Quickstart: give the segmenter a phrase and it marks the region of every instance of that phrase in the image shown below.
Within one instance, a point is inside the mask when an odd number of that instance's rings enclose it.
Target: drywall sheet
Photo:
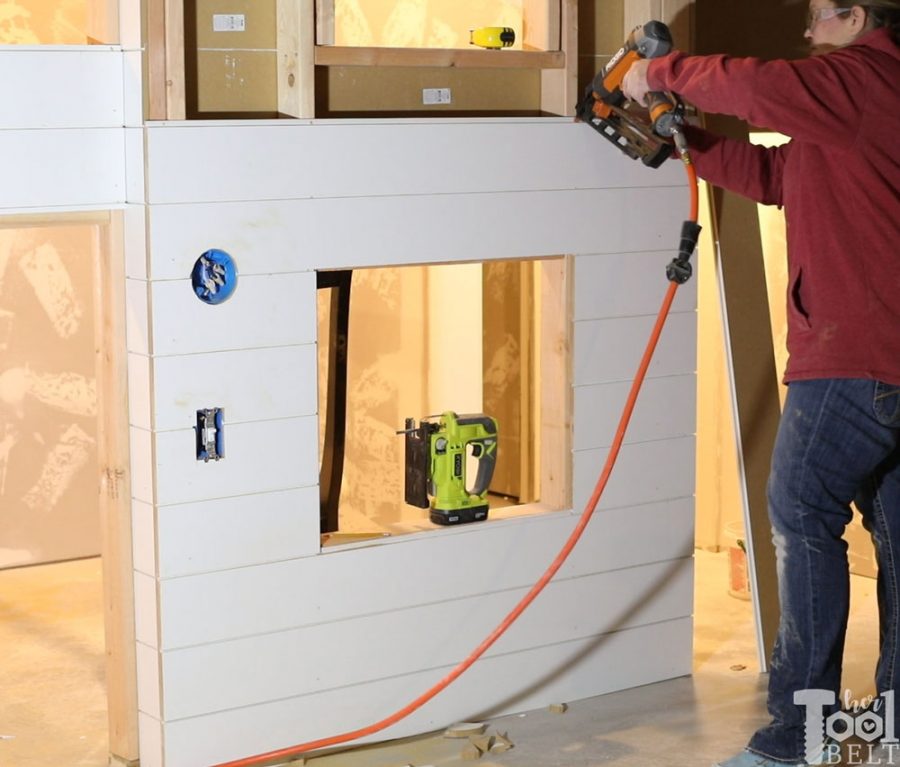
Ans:
[[[92,268],[100,242],[97,225],[0,228],[0,568],[97,555],[100,550],[99,509],[97,487],[97,415]]]
[[[490,631],[544,569],[575,525],[608,449],[614,424],[667,284],[664,275],[689,203],[679,166],[652,171],[619,155],[586,126],[548,119],[160,124],[146,127],[148,221],[133,216],[127,265],[141,761],[151,767],[197,767],[352,729],[384,717],[439,679]],[[415,533],[364,544],[319,550],[315,270],[551,256],[571,255],[571,292],[572,508]],[[376,737],[397,737],[435,729],[455,720],[532,708],[691,673],[691,647],[696,293],[689,283],[680,292],[613,480],[579,548],[548,590],[476,668],[414,715]],[[213,307],[197,301],[188,276],[196,259],[209,248],[226,249],[238,262],[238,286],[229,301]],[[226,408],[226,457],[219,463],[195,461],[193,411],[218,405]],[[372,429],[397,429],[373,416]]]

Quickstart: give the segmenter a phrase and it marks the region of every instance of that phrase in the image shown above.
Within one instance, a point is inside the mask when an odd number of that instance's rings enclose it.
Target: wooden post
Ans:
[[[539,341],[538,345],[540,385],[540,444],[538,449],[541,503],[553,509],[570,508],[572,501],[572,416],[573,402],[571,354],[572,346],[572,305],[571,256],[558,259],[548,259],[540,263],[539,291],[540,295]]]
[[[315,19],[314,20],[315,0],[277,0],[277,77],[278,111],[283,115],[300,118],[313,118],[315,106],[314,89]]]
[[[97,228],[102,232],[94,263],[94,318],[98,404],[98,456],[106,654],[106,673],[111,763],[129,765],[138,763],[138,743],[131,511],[127,369],[125,331],[125,282],[123,248],[122,217],[118,213],[112,215],[108,226]]]
[[[575,114],[575,106],[578,98],[577,87],[578,41],[578,0],[560,0],[560,49],[565,53],[565,65],[563,69],[542,70],[541,87],[541,109],[543,113],[571,116]]]
[[[183,0],[146,0],[145,9],[145,63],[145,71],[147,87],[146,113],[149,120],[171,120],[186,119],[184,21]]]

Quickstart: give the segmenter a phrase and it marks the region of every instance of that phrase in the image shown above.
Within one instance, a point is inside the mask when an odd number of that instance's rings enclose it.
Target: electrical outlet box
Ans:
[[[213,14],[213,31],[218,32],[242,32],[246,30],[245,14]]]
[[[423,105],[446,104],[451,103],[451,88],[426,88],[422,90],[423,101]]]

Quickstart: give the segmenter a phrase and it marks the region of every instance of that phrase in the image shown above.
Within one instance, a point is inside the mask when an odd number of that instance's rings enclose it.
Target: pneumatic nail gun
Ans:
[[[673,153],[673,141],[683,140],[682,127],[684,120],[684,105],[676,95],[664,92],[650,92],[645,107],[627,99],[621,88],[622,80],[635,60],[646,58],[654,58],[665,55],[672,50],[672,38],[668,27],[660,21],[651,21],[634,29],[622,47],[595,77],[576,108],[576,118],[589,124],[631,158],[640,159],[647,166],[656,168]]]

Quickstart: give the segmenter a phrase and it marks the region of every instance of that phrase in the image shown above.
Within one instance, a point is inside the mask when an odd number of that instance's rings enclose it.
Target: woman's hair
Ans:
[[[858,5],[864,9],[873,28],[887,28],[895,44],[900,45],[900,0],[876,0],[872,3],[864,2],[853,2],[853,0],[834,0],[835,7],[848,8]]]

